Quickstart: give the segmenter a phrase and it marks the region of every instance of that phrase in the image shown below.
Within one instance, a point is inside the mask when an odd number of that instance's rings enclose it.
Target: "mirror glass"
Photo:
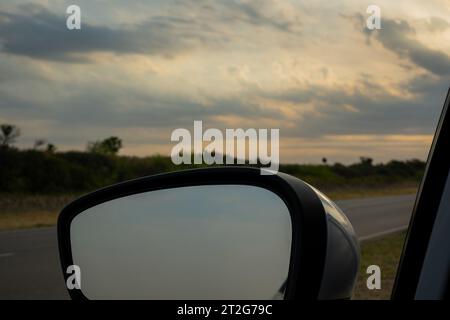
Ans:
[[[267,299],[280,298],[280,290],[287,278],[289,268],[292,232],[290,213],[284,201],[271,191],[259,187],[244,185],[210,185],[177,188],[154,191],[119,198],[93,207],[74,217],[70,228],[73,263],[81,268],[81,291],[88,299]]]

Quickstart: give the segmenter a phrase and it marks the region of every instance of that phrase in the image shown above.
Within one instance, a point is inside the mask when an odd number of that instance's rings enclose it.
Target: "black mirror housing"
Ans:
[[[196,169],[156,175],[120,183],[91,193],[76,200],[64,208],[59,217],[57,228],[61,264],[66,282],[69,275],[65,273],[68,267],[74,264],[72,253],[71,232],[71,223],[76,216],[88,209],[119,198],[153,191],[184,187],[218,185],[241,185],[258,187],[271,191],[281,198],[288,208],[291,220],[292,232],[291,251],[287,281],[280,290],[284,292],[284,299],[305,299],[309,300],[322,299],[343,299],[350,298],[356,278],[359,262],[359,246],[350,223],[336,205],[317,190],[306,183],[292,176],[281,173],[270,175],[262,175],[260,169],[243,167],[221,167],[217,168]],[[81,290],[68,290],[73,299],[86,299]]]

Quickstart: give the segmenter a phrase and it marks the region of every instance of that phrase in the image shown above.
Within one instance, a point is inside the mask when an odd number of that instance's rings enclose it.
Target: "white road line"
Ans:
[[[9,257],[14,255],[14,253],[2,253],[1,255],[0,253],[0,258],[4,258]]]
[[[380,232],[372,234],[367,236],[361,237],[360,236],[359,241],[363,241],[372,239],[380,237],[393,233],[399,232],[407,229],[408,227],[408,225],[404,225],[402,226],[390,229]]]

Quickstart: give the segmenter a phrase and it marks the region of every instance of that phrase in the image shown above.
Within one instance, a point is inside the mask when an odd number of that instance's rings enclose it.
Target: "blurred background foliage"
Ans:
[[[127,156],[120,156],[108,153],[71,151],[67,152],[50,152],[46,150],[20,150],[13,148],[0,148],[0,193],[7,193],[48,194],[88,192],[111,184],[148,175],[185,169],[202,167],[206,165],[174,165],[169,157],[157,155],[142,158]],[[358,186],[368,188],[408,182],[416,184],[420,181],[424,171],[425,163],[419,160],[397,161],[375,164],[369,158],[361,158],[360,162],[349,165],[337,163],[331,165],[325,164],[281,164],[278,171],[293,175],[319,188],[330,190],[350,186],[354,188]]]

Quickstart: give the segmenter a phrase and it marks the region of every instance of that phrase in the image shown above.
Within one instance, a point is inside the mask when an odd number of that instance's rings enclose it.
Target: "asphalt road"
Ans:
[[[377,198],[360,199],[354,200],[337,201],[338,205],[347,216],[351,222],[360,240],[364,240],[380,236],[407,228],[413,208],[416,195],[407,195],[405,196],[397,196]]]
[[[0,232],[0,299],[68,299],[59,263],[55,228],[44,228],[25,230]],[[346,214],[352,223],[358,236],[362,240],[392,232],[406,227],[409,221],[415,197],[411,196],[397,196],[389,197],[340,201],[338,205]]]

